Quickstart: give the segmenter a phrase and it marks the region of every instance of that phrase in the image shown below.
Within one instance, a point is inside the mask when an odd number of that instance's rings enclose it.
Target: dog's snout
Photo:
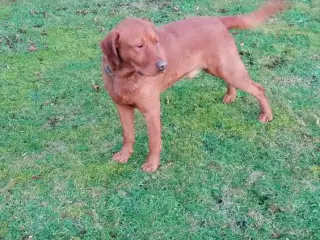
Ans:
[[[168,64],[166,61],[161,60],[157,62],[156,63],[157,68],[161,71],[164,71],[166,67]]]

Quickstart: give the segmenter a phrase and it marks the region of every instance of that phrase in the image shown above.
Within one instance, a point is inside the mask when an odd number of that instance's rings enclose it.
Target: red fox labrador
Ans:
[[[114,160],[125,164],[132,155],[135,140],[134,131],[134,109],[138,108],[145,118],[149,137],[149,154],[141,169],[146,172],[153,172],[157,170],[160,164],[161,140],[160,94],[169,87],[182,78],[186,77],[193,78],[201,69],[224,80],[227,85],[227,90],[223,100],[224,104],[234,102],[237,88],[254,96],[260,104],[261,112],[258,120],[264,123],[272,120],[272,112],[267,99],[264,88],[251,79],[240,57],[234,40],[228,30],[233,28],[244,29],[250,29],[256,27],[285,8],[286,4],[284,0],[272,0],[251,14],[235,16],[211,17],[194,17],[167,24],[157,28],[149,21],[133,18],[125,19],[109,32],[100,45],[103,54],[102,65],[103,76],[105,87],[117,107],[123,130],[123,145],[121,150],[113,156]]]

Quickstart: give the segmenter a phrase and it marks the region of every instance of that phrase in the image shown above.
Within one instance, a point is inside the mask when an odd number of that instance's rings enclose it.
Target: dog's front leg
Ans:
[[[161,142],[161,130],[160,109],[160,101],[159,99],[156,103],[152,104],[152,108],[151,106],[150,109],[143,111],[142,112],[145,118],[147,126],[149,139],[149,153],[146,161],[142,166],[142,170],[146,172],[155,172],[158,168],[160,164]]]
[[[113,155],[113,160],[117,161],[121,163],[126,163],[131,156],[133,152],[133,148],[135,140],[134,129],[134,108],[130,106],[127,106],[117,105],[117,107],[121,122],[123,131],[123,145],[121,150],[117,153]]]

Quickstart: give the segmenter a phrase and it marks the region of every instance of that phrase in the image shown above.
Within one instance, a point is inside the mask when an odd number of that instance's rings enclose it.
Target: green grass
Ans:
[[[320,1],[294,0],[290,9],[255,31],[233,31],[241,54],[253,79],[265,86],[274,111],[275,119],[270,124],[262,125],[257,120],[259,109],[255,99],[239,91],[236,103],[227,106],[221,103],[226,88],[223,82],[204,73],[195,79],[178,83],[162,95],[163,150],[161,169],[153,175],[144,173],[139,169],[147,155],[148,139],[143,118],[137,112],[135,153],[127,165],[121,165],[111,161],[112,154],[121,148],[121,128],[115,107],[103,87],[101,75],[99,42],[112,27],[127,15],[148,18],[159,24],[195,15],[228,15],[247,12],[256,8],[262,1],[245,0],[229,1],[225,0],[171,1],[115,1],[95,0],[91,1],[61,0],[54,1],[32,0],[1,1],[0,9],[0,239],[268,239],[272,238],[291,239],[320,239],[320,233],[320,54]],[[101,85],[101,91],[93,91],[91,84]],[[27,51],[34,44],[38,51]]]

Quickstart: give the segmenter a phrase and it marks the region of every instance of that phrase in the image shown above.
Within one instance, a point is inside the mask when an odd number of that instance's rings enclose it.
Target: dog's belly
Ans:
[[[178,81],[184,78],[188,78],[191,79],[195,77],[202,69],[200,68],[196,68],[192,70],[187,72],[180,71],[170,72],[164,79],[163,84],[161,88],[162,93],[165,90],[174,84]]]

